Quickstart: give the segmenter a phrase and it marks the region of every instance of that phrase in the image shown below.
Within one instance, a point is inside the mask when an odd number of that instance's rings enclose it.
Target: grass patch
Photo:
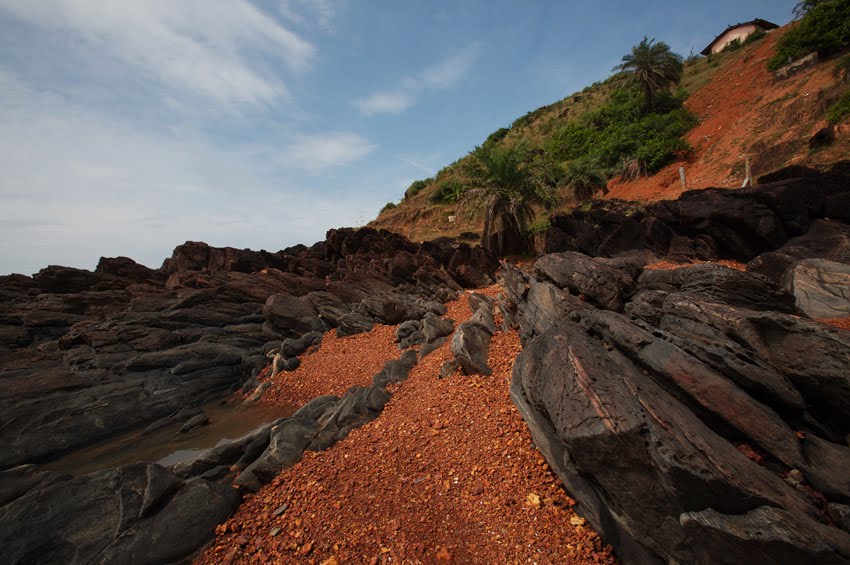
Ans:
[[[842,94],[837,103],[830,107],[827,112],[827,119],[830,124],[835,124],[840,122],[850,116],[850,89]]]

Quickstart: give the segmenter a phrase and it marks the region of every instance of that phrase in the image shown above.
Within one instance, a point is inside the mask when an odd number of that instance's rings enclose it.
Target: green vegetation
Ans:
[[[765,37],[766,33],[760,29],[756,29],[756,31],[746,37],[743,41],[739,38],[732,41],[721,50],[721,53],[736,51],[747,45],[749,45]]]
[[[529,224],[534,219],[536,206],[551,207],[556,202],[552,190],[542,182],[536,168],[532,150],[525,142],[506,147],[496,147],[486,150],[481,146],[471,153],[472,159],[466,163],[466,173],[469,178],[477,180],[474,187],[469,189],[464,196],[464,201],[485,207],[485,218],[482,242],[485,247],[498,254],[522,252],[521,245],[525,240]]]
[[[836,78],[841,78],[845,82],[850,82],[850,54],[847,54],[840,58],[839,58],[833,71],[833,76]]]
[[[653,40],[644,37],[641,43],[633,47],[630,53],[622,57],[622,63],[613,69],[625,74],[643,90],[647,107],[651,110],[653,108],[656,96],[660,92],[668,90],[671,86],[680,82],[683,71],[683,64],[681,56],[674,54],[666,43],[662,42],[657,43]]]
[[[381,209],[379,213],[379,215],[380,215],[389,210],[391,210],[397,207],[396,203],[391,202],[387,202]]]
[[[432,177],[427,179],[414,181],[406,191],[405,190],[404,198],[409,198],[417,194],[430,185],[435,181]]]
[[[437,189],[431,196],[431,202],[435,204],[447,204],[456,203],[467,190],[466,185],[460,181],[455,179],[438,182]]]
[[[800,2],[807,6],[801,21],[778,41],[776,53],[768,62],[768,69],[774,71],[794,60],[815,51],[822,57],[833,55],[850,46],[850,0],[823,0],[816,2]]]
[[[652,111],[646,111],[640,92],[623,89],[615,92],[606,104],[582,117],[580,121],[569,123],[554,134],[545,147],[557,160],[568,161],[581,159],[594,164],[606,177],[621,173],[625,164],[638,161],[643,169],[650,173],[656,172],[679,156],[690,151],[690,145],[682,138],[697,122],[696,118],[684,108],[682,96],[673,96],[666,92],[658,94]]]
[[[850,115],[850,90],[847,90],[840,98],[837,103],[830,107],[827,113],[827,118],[830,124],[835,124],[842,121]]]
[[[571,161],[567,169],[565,177],[566,182],[573,190],[577,198],[584,200],[590,198],[600,189],[607,194],[607,181],[602,172],[593,162],[586,158],[582,158]]]

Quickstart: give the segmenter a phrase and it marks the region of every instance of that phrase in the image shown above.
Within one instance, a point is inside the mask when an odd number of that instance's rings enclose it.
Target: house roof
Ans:
[[[726,34],[730,31],[740,27],[754,25],[764,30],[769,30],[781,27],[771,22],[761,19],[755,19],[750,21],[736,24],[729,26],[712,41],[701,53],[703,55],[709,55],[714,45]]]

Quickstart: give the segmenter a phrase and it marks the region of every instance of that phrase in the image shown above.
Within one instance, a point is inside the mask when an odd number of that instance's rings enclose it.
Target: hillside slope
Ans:
[[[753,176],[757,177],[791,164],[817,166],[831,163],[850,155],[850,128],[845,121],[835,127],[836,138],[832,146],[811,150],[808,145],[812,136],[827,125],[826,112],[847,88],[845,78],[836,73],[836,61],[831,59],[782,81],[775,81],[766,64],[776,47],[777,40],[789,30],[788,25],[743,48],[690,62],[686,66],[681,88],[689,94],[684,106],[700,120],[685,138],[693,149],[687,157],[668,165],[652,176],[625,182],[616,177],[610,181],[608,198],[645,201],[674,198],[684,190],[679,179],[678,169],[684,166],[688,189],[704,187],[740,188],[745,176],[745,159],[750,158]],[[419,242],[443,236],[474,238],[472,233],[480,233],[483,221],[469,206],[435,203],[432,198],[440,185],[455,178],[466,156],[440,171],[418,194],[409,194],[396,207],[385,210],[368,225],[394,231]],[[577,120],[603,103],[614,90],[612,78],[547,106],[534,110],[516,120],[509,129],[495,131],[489,139],[496,137],[501,145],[525,141],[543,153],[546,141],[557,129]],[[559,187],[560,209],[569,209],[578,204],[567,187]],[[540,219],[544,223],[546,214],[541,212]]]
[[[836,127],[836,141],[832,146],[812,152],[808,143],[812,136],[827,125],[826,114],[846,87],[834,75],[835,61],[827,60],[806,71],[782,81],[775,81],[766,64],[775,49],[776,42],[784,30],[779,30],[760,41],[731,55],[704,86],[696,90],[685,103],[686,107],[699,117],[700,122],[686,137],[694,149],[690,159],[670,164],[652,177],[630,182],[611,182],[608,197],[632,200],[652,200],[674,198],[683,191],[677,169],[684,166],[689,188],[714,187],[738,188],[744,180],[744,161],[749,156],[754,176],[762,175],[792,164],[814,166],[831,163],[847,156],[850,149],[850,129],[846,124]]]

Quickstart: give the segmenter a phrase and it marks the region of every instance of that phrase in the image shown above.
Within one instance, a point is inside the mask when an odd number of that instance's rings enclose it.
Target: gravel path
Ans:
[[[497,334],[492,341],[489,360],[494,376],[438,378],[440,365],[451,356],[448,344],[437,350],[413,369],[408,380],[391,388],[392,398],[378,419],[352,432],[350,436],[325,452],[306,454],[303,460],[245,501],[235,516],[218,528],[215,542],[196,563],[311,563],[328,565],[346,563],[614,563],[614,558],[595,533],[572,510],[573,503],[534,446],[529,433],[508,395],[512,365],[521,348],[517,334],[511,332]],[[335,381],[340,365],[335,362],[323,372],[319,352],[307,357],[303,366],[315,372],[311,382],[323,383],[322,374]],[[345,342],[347,347],[367,347],[382,342],[386,328],[377,328],[369,335]],[[459,323],[470,316],[466,297],[449,305],[449,316]],[[376,348],[358,352],[358,360],[372,351],[379,367],[387,352]]]

